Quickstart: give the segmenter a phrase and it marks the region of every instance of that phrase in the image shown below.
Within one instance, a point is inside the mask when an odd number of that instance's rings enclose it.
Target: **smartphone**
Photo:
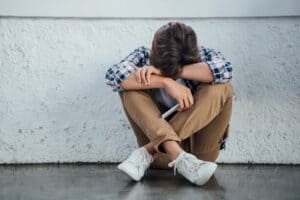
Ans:
[[[167,111],[160,116],[165,119],[165,118],[169,116],[176,111],[179,106],[179,104],[177,104],[175,105]]]

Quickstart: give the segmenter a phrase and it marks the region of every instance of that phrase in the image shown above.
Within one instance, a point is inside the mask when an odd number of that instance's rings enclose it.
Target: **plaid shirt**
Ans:
[[[120,87],[120,83],[132,73],[136,71],[135,65],[137,67],[142,67],[145,65],[150,65],[149,60],[150,53],[150,49],[144,46],[141,46],[137,48],[126,57],[118,63],[111,66],[107,69],[105,76],[106,81],[107,79],[106,85],[111,86],[113,92],[118,92],[124,90]],[[230,62],[224,58],[221,52],[215,50],[207,47],[200,46],[199,51],[199,55],[202,61],[208,64],[212,72],[213,76],[213,80],[212,84],[221,83],[225,83],[231,80],[232,76],[232,66]],[[190,80],[184,79],[186,85],[190,88],[193,93],[196,88],[201,82],[197,81]]]

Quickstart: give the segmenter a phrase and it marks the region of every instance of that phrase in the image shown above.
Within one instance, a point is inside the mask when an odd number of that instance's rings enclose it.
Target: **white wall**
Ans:
[[[49,17],[74,17],[91,18],[89,17],[114,18],[135,17],[144,18],[168,18],[173,17],[180,18],[217,17],[259,17],[282,16],[300,16],[300,5],[299,0],[271,0],[228,0],[224,1],[216,0],[163,0],[165,1],[157,0],[108,0],[84,0],[86,1],[78,0],[0,0],[0,15],[4,16]]]
[[[0,163],[65,162],[87,161],[114,162],[122,161],[137,146],[134,135],[125,116],[117,93],[113,93],[109,87],[105,85],[104,73],[109,66],[119,61],[140,44],[150,47],[154,31],[170,20],[148,19],[70,19],[1,17],[0,22]],[[192,26],[198,35],[201,44],[218,49],[234,64],[234,76],[235,98],[231,132],[226,151],[222,152],[218,162],[300,163],[300,138],[299,134],[300,106],[300,59],[299,55],[300,45],[300,17],[276,17],[270,18],[182,19],[181,21]]]

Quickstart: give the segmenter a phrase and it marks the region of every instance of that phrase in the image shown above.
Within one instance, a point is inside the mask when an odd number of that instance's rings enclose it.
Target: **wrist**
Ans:
[[[166,88],[170,83],[170,82],[175,81],[171,78],[167,77],[163,77],[162,80],[162,88]]]

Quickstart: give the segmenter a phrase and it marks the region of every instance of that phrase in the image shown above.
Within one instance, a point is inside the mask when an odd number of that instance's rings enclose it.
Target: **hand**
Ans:
[[[136,68],[137,70],[135,72],[136,79],[137,81],[146,85],[149,85],[150,83],[150,78],[151,74],[161,75],[161,74],[160,70],[151,65],[150,66],[146,65],[141,68]]]
[[[194,101],[192,93],[190,89],[190,88],[187,87],[181,84],[170,78],[166,79],[164,86],[165,91],[172,97],[178,101],[179,105],[177,110],[180,111],[186,110],[187,109],[191,107],[194,103]]]

